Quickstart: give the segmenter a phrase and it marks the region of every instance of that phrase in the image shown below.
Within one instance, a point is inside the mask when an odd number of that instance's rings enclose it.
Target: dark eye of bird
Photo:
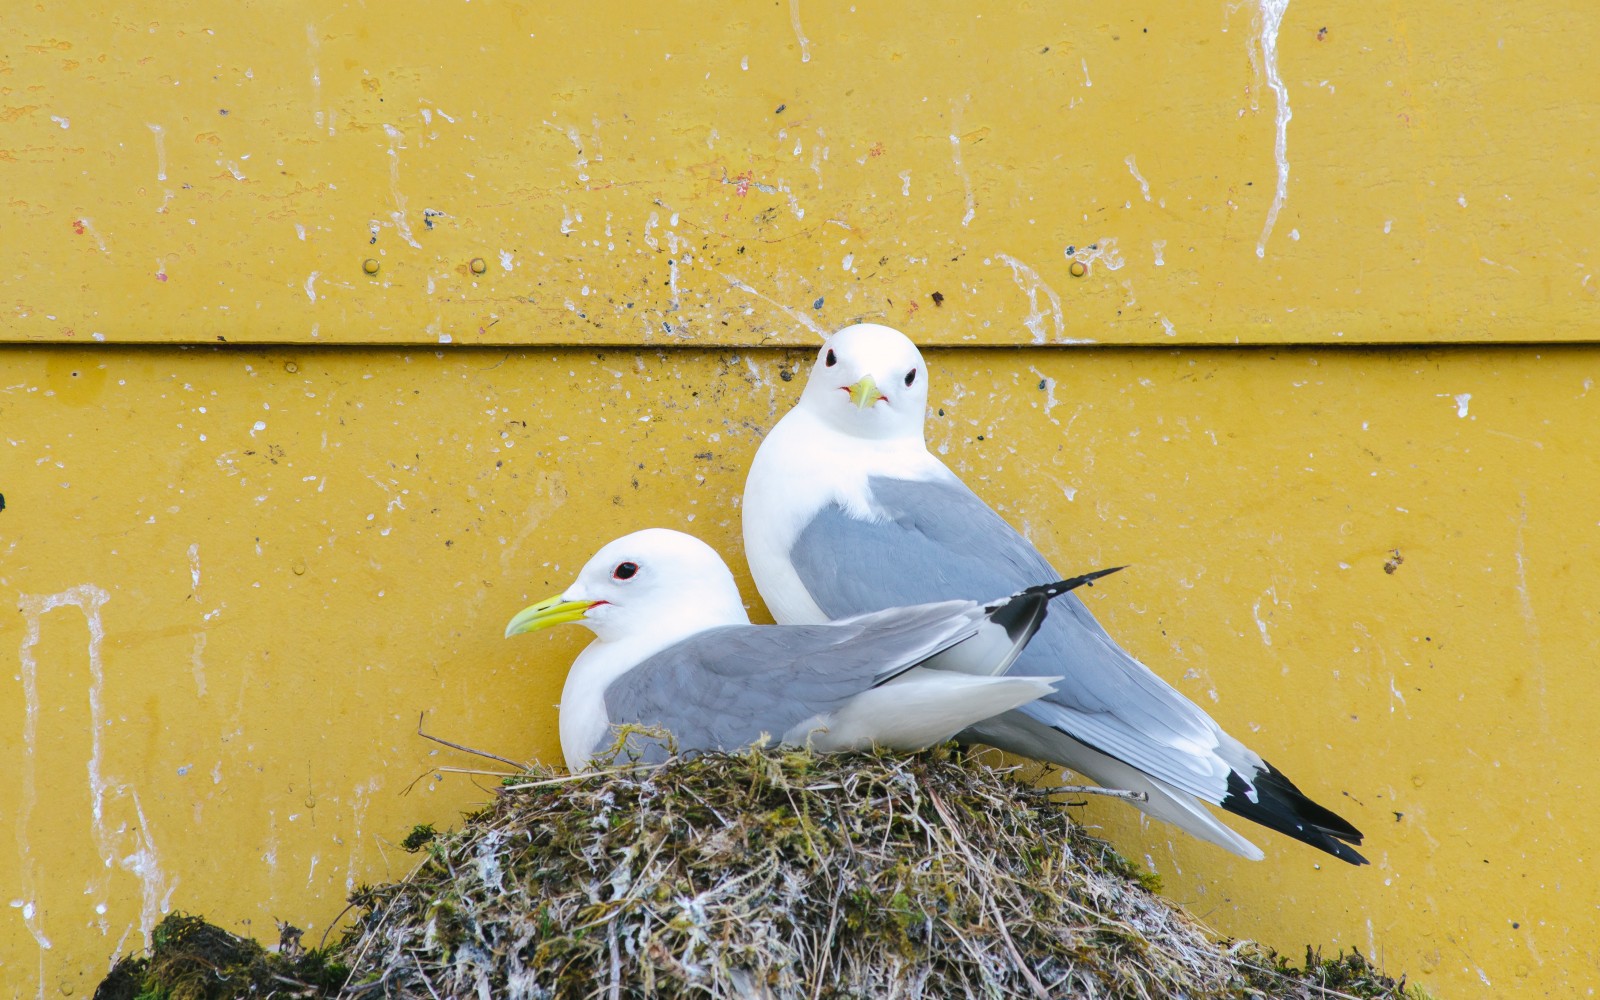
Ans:
[[[907,387],[911,387],[915,380],[917,372],[916,369],[911,369],[906,375],[904,379],[904,383]]]
[[[832,349],[829,349],[825,356],[825,366],[830,367],[834,366],[837,361],[836,355]]]
[[[614,578],[620,580],[627,580],[635,576],[638,570],[637,564],[632,562],[624,562],[617,565],[613,574]]]

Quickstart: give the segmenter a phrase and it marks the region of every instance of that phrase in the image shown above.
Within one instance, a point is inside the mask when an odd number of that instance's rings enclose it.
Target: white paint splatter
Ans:
[[[1452,399],[1456,405],[1458,418],[1464,419],[1469,416],[1469,407],[1472,396],[1470,393],[1450,394],[1452,393],[1437,393],[1438,397]]]
[[[1089,73],[1086,58],[1081,60],[1081,65],[1084,78],[1083,85],[1088,88],[1093,86]]]
[[[1046,375],[1036,367],[1031,367],[1030,371],[1039,378],[1046,395],[1044,406],[1044,412],[1048,419],[1059,426],[1060,422],[1050,414],[1053,408],[1060,404],[1055,395],[1056,380]]]
[[[267,425],[266,425],[265,421],[258,420],[254,422],[249,435],[253,438],[258,433],[265,430]]]
[[[304,287],[310,301],[313,305],[317,300],[317,296],[314,286],[316,280],[321,272],[313,271],[310,275],[305,283]]]
[[[70,119],[63,116],[50,115],[51,121],[56,123],[64,130],[70,128]]]
[[[849,272],[853,266],[854,260],[854,253],[847,253],[842,261],[842,269]]]
[[[399,162],[398,151],[403,148],[404,134],[398,129],[386,123],[383,127],[389,139],[389,147],[391,186],[391,194],[397,210],[390,214],[402,238],[413,248],[422,249],[421,244],[413,237],[406,214],[406,199],[400,190],[399,177]]]
[[[1166,336],[1171,337],[1175,337],[1175,326],[1170,319],[1164,316],[1158,316],[1159,320]]]
[[[1287,158],[1287,128],[1292,116],[1287,89],[1280,75],[1278,65],[1278,33],[1290,0],[1257,0],[1258,14],[1255,26],[1260,33],[1249,49],[1250,58],[1258,76],[1264,76],[1267,85],[1274,93],[1276,103],[1274,153],[1277,170],[1277,186],[1256,250],[1258,258],[1264,258],[1265,247],[1286,197],[1290,170]]]
[[[1121,269],[1126,262],[1119,252],[1116,238],[1102,238],[1089,245],[1070,248],[1071,252],[1063,252],[1068,260],[1081,262],[1087,267],[1092,267],[1096,261],[1101,261],[1107,270],[1114,271]]]
[[[799,0],[790,0],[790,9],[792,25],[801,48],[801,63],[808,63],[810,59],[809,46],[809,41],[802,29],[800,18]]]
[[[1041,345],[1047,342],[1045,321],[1047,317],[1041,306],[1040,297],[1042,293],[1048,303],[1049,312],[1048,317],[1053,323],[1055,333],[1058,339],[1064,334],[1064,319],[1059,296],[1043,281],[1038,272],[1014,257],[996,253],[995,257],[1005,263],[1011,270],[1014,282],[1028,297],[1030,312],[1022,321],[1032,334],[1034,344]]]
[[[899,173],[899,177],[902,181],[902,196],[910,196],[911,178],[911,172],[909,169]]]
[[[513,255],[511,251],[501,250],[499,254],[500,265],[504,271],[509,272],[513,270]]]
[[[1266,594],[1256,600],[1252,609],[1252,615],[1265,645],[1270,647],[1272,643],[1267,623],[1261,616],[1261,606],[1266,597],[1271,596],[1275,605],[1276,601],[1275,593],[1270,587]]]
[[[571,126],[564,128],[548,121],[544,121],[547,126],[565,135],[572,144],[577,152],[577,156],[574,165],[577,171],[577,176],[580,181],[586,182],[590,179],[586,171],[589,161],[585,153],[581,137],[577,129]]]
[[[1124,160],[1133,177],[1139,183],[1144,201],[1148,203],[1152,201],[1150,187],[1147,181],[1141,174],[1137,168],[1134,155],[1130,153]]]
[[[1158,267],[1164,266],[1164,250],[1167,241],[1163,240],[1155,240],[1153,243],[1154,265]]]
[[[166,157],[164,145],[164,138],[165,130],[161,125],[147,122],[147,128],[153,133],[157,158],[157,181],[167,181],[166,166]]]

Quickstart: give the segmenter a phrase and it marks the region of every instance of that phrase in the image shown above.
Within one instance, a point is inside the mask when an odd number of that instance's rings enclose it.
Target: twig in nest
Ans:
[[[422,730],[422,726],[426,712],[419,713],[417,734],[422,737],[460,751],[495,760],[506,764],[517,769],[519,774],[527,770],[527,765],[493,753],[480,750],[446,740],[426,733]]]

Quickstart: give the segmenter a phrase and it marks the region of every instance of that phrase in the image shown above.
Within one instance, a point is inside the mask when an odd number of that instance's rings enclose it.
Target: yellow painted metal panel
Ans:
[[[52,348],[0,353],[0,598],[20,612],[0,618],[0,727],[12,735],[0,793],[14,845],[0,852],[0,880],[15,903],[0,933],[0,977],[20,993],[85,990],[170,904],[273,938],[274,917],[322,932],[352,885],[401,875],[410,861],[394,844],[417,822],[447,823],[488,793],[466,777],[414,780],[439,763],[478,765],[415,736],[419,711],[431,732],[513,757],[557,754],[553,704],[580,630],[501,640],[509,615],[565,584],[602,540],[648,524],[693,530],[727,554],[748,597],[735,503],[759,436],[797,397],[810,352],[548,349],[527,352]],[[1372,868],[1352,869],[1258,829],[1268,860],[1253,865],[1102,804],[1089,813],[1125,851],[1160,870],[1170,893],[1218,928],[1278,945],[1360,946],[1450,997],[1577,996],[1595,979],[1592,833],[1600,819],[1591,785],[1600,647],[1599,348],[1355,351],[933,350],[931,445],[1065,569],[1127,562],[1133,568],[1086,595],[1109,629],[1218,719],[1367,832]]]
[[[1594,136],[1600,81],[1576,44],[1600,25],[1594,6],[1553,2],[1324,3],[930,4],[703,4],[321,3],[102,5],[41,0],[8,8],[0,51],[1,338],[34,341],[463,344],[797,343],[858,318],[889,320],[925,342],[1157,344],[1588,340],[1600,319],[1600,193]]]

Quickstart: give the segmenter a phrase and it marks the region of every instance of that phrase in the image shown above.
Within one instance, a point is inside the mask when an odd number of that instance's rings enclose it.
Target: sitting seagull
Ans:
[[[905,336],[887,327],[865,324],[844,328],[824,343],[800,400],[763,441],[749,471],[742,511],[746,555],[757,587],[776,620],[788,624],[815,623],[892,606],[1003,593],[1058,576],[1041,554],[927,450],[924,435],[929,378],[919,350]],[[1264,856],[1261,850],[1218,820],[1200,799],[1295,838],[1355,865],[1367,862],[1347,844],[1360,844],[1363,835],[1339,816],[1310,800],[1285,776],[1222,729],[1201,709],[1118,646],[1075,596],[1069,596],[1015,663],[1017,671],[1056,680],[1053,694],[967,728],[958,738],[1064,766],[1105,786],[1145,792],[1144,812],[1254,861]]]
[[[571,770],[583,770],[612,743],[611,727],[628,724],[665,729],[681,751],[736,750],[767,739],[826,751],[882,746],[913,751],[943,741],[969,725],[1047,694],[1054,685],[1037,677],[1002,676],[1045,620],[1049,599],[1115,570],[1107,570],[1024,591],[986,605],[964,599],[883,610],[824,625],[752,626],[729,569],[713,549],[694,537],[665,529],[646,529],[604,545],[564,593],[524,609],[506,626],[506,637],[569,622],[581,623],[597,636],[575,659],[562,690],[559,727],[563,755]],[[661,760],[663,748],[646,749],[645,760]]]

